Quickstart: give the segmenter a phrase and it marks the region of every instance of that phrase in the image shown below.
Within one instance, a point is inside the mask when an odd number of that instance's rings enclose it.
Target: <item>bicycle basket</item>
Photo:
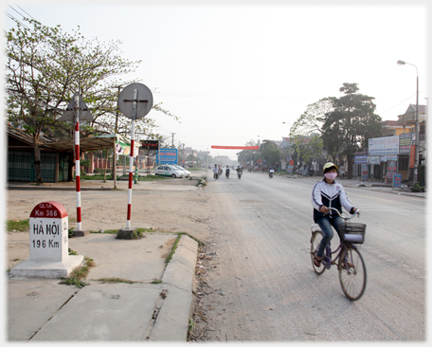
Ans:
[[[358,223],[345,223],[344,225],[340,225],[339,228],[341,233],[342,233],[344,241],[348,243],[356,243],[361,244],[364,242],[365,236],[366,224]]]

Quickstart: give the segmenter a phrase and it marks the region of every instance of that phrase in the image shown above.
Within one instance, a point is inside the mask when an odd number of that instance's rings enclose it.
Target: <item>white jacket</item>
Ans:
[[[319,211],[322,206],[331,207],[336,208],[341,214],[342,210],[342,206],[350,213],[353,208],[342,185],[334,180],[332,184],[327,183],[324,178],[321,182],[316,183],[312,191],[312,204],[314,208],[314,221],[315,221],[325,215]],[[330,217],[337,214],[335,211],[330,211]]]

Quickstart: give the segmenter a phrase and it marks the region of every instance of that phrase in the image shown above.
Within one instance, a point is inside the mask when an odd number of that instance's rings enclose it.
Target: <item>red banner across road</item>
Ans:
[[[220,146],[212,145],[211,148],[214,149],[227,149],[244,150],[252,150],[259,149],[259,146]]]

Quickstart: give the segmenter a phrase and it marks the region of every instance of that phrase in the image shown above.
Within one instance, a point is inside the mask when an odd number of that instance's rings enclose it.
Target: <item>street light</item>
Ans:
[[[419,154],[419,121],[418,108],[419,86],[418,69],[415,65],[408,63],[404,61],[398,60],[397,63],[399,65],[410,65],[415,67],[416,69],[417,76],[416,81],[416,111],[415,115],[416,119],[415,128],[415,157],[414,172],[414,176],[413,183],[416,184],[418,180],[418,176]]]

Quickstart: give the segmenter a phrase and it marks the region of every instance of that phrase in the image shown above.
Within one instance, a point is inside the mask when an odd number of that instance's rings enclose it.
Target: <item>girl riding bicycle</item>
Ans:
[[[329,162],[324,165],[323,169],[324,179],[316,184],[315,185],[312,192],[312,204],[314,208],[314,213],[313,218],[315,223],[319,225],[324,235],[314,256],[314,262],[315,266],[320,267],[326,246],[329,244],[334,234],[332,228],[333,225],[340,238],[339,224],[343,224],[344,220],[340,217],[335,212],[328,209],[330,207],[336,208],[341,214],[342,210],[342,206],[353,215],[357,209],[352,206],[341,184],[336,182],[337,173],[338,167],[334,164]]]

